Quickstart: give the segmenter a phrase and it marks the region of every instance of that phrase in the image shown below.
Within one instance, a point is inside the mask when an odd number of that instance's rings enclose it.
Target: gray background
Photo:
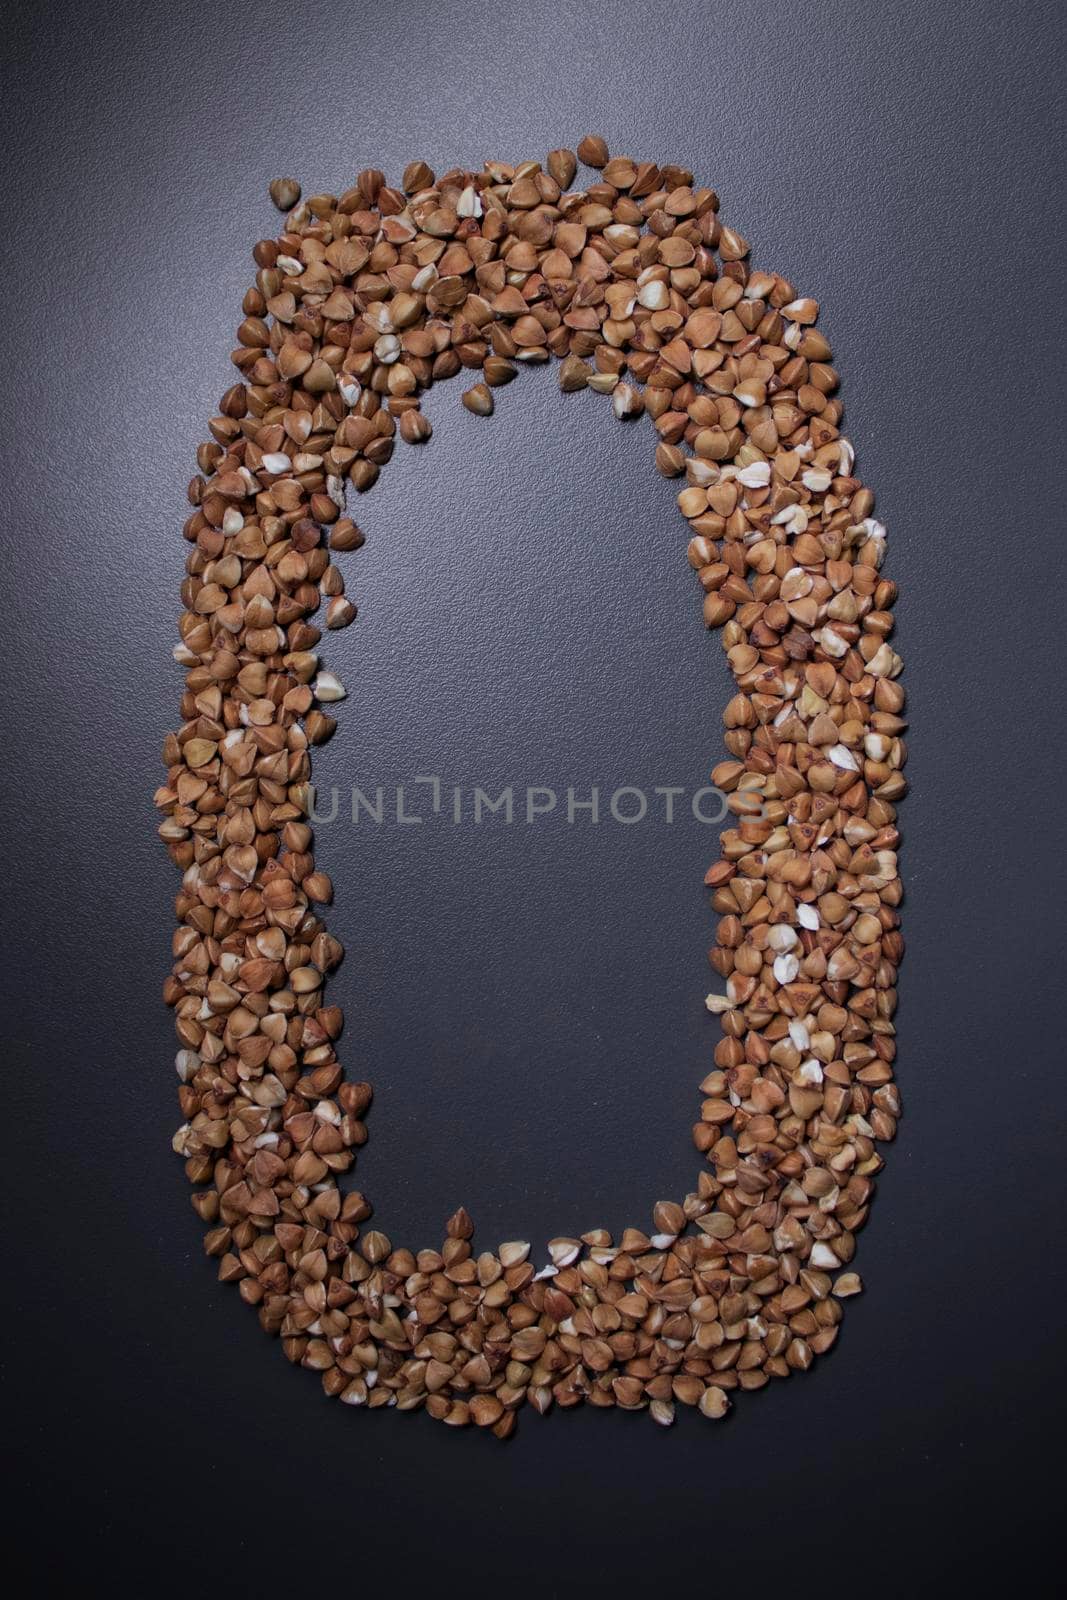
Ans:
[[[1046,1448],[1061,1411],[1058,1203],[1063,1121],[1059,774],[1054,761],[1062,701],[1062,447],[1060,8],[1051,4],[524,4],[27,5],[6,26],[4,259],[5,795],[3,1008],[11,1357],[8,1405],[21,1426],[13,1464],[25,1536],[55,1575],[101,1583],[131,1563],[155,1591],[192,1583],[289,1590],[315,1574],[564,1595],[690,1581],[798,1588],[924,1586],[1037,1561],[1048,1511]],[[280,173],[338,192],[362,166],[519,159],[602,132],[613,152],[690,164],[767,265],[818,298],[844,381],[848,429],[889,530],[912,717],[900,1077],[907,1113],[857,1260],[869,1292],[849,1307],[841,1346],[809,1376],[750,1398],[718,1429],[687,1415],[669,1434],[624,1414],[527,1417],[510,1447],[408,1418],[326,1405],[312,1376],[293,1373],[207,1263],[169,1136],[177,1120],[170,1017],[160,1003],[174,885],[149,802],[180,691],[172,661],[186,479],[222,389],[254,240],[277,227],[265,185]],[[699,881],[715,841],[699,826],[321,830],[348,956],[334,990],[350,1013],[344,1060],[378,1092],[358,1177],[394,1240],[429,1243],[459,1200],[474,1213],[480,1242],[644,1221],[655,1198],[684,1193],[699,1167],[687,1135],[715,1032],[702,1011],[710,923]],[[622,429],[590,394],[562,400],[544,372],[506,390],[490,423],[466,414],[455,383],[431,395],[432,444],[399,454],[356,513],[369,541],[345,566],[363,615],[327,649],[352,692],[318,776],[323,785],[436,772],[454,782],[697,784],[719,757],[726,666],[702,628],[671,489],[652,469],[648,425]]]

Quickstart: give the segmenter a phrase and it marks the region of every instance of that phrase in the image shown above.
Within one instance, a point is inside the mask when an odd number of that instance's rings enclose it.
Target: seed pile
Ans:
[[[175,1011],[182,1124],[176,1136],[211,1255],[294,1363],[320,1372],[324,1391],[352,1405],[391,1406],[509,1435],[521,1407],[619,1406],[670,1424],[679,1403],[721,1418],[733,1394],[806,1369],[837,1340],[842,1300],[862,1287],[850,1263],[900,1107],[892,1076],[899,933],[895,803],[905,791],[900,661],[890,643],[895,585],[880,575],[886,539],[845,437],[829,343],[814,326],[818,307],[777,274],[751,269],[747,241],[720,220],[718,196],[681,168],[614,157],[592,136],[577,147],[595,180],[575,193],[576,154],[441,176],[413,161],[397,189],[368,169],[345,194],[301,197],[292,179],[270,187],[287,214],[280,237],[259,242],[232,359],[238,374],[196,455],[177,661],[186,670],[180,729],[165,739],[161,835],[182,875],[166,1001]],[[475,1254],[470,1217],[457,1210],[439,1248],[411,1251],[370,1226],[370,1202],[339,1186],[365,1140],[371,1086],[345,1080],[336,1053],[343,1018],[323,989],[343,950],[321,920],[332,883],[314,863],[307,813],[311,747],[331,737],[344,686],[320,661],[321,627],[342,628],[356,616],[337,557],[364,545],[345,501],[373,485],[397,443],[430,439],[420,396],[435,383],[467,373],[463,404],[482,417],[522,366],[554,358],[562,391],[608,394],[618,418],[649,417],[659,471],[683,484],[677,497],[707,626],[718,629],[737,687],[724,712],[726,757],[710,773],[735,815],[705,880],[719,921],[709,962],[723,984],[706,1002],[722,1025],[692,1136],[705,1164],[689,1195],[655,1205],[649,1227],[555,1239],[541,1271],[523,1241]]]

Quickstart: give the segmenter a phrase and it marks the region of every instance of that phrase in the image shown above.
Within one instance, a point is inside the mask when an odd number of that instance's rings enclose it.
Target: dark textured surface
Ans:
[[[23,1538],[54,1576],[96,1587],[129,1565],[147,1592],[470,1583],[559,1596],[686,1584],[778,1589],[801,1564],[796,1592],[928,1585],[1033,1567],[1047,1532],[1046,1447],[1062,1416],[1058,1171],[1063,1123],[1056,724],[1062,713],[1062,447],[1057,82],[1064,46],[1056,5],[757,5],[284,5],[30,7],[7,22],[4,108],[11,165],[5,203],[5,954],[2,977],[8,1175],[9,1401]],[[669,1434],[624,1414],[527,1417],[510,1447],[383,1412],[350,1414],[286,1364],[207,1263],[169,1136],[177,1120],[171,1022],[157,996],[168,958],[173,873],[153,833],[159,739],[174,720],[179,677],[170,660],[191,456],[222,390],[253,240],[276,227],[265,184],[284,171],[311,189],[344,187],[360,167],[527,157],[593,129],[617,152],[690,163],[767,265],[818,297],[845,385],[849,432],[889,530],[913,723],[904,862],[908,891],[900,1070],[907,1114],[858,1257],[869,1292],[849,1307],[840,1348],[812,1374],[746,1399],[722,1428],[687,1415]],[[687,1133],[715,1030],[702,1013],[708,919],[699,880],[714,840],[698,826],[571,827],[322,829],[348,959],[335,988],[350,1013],[345,1060],[378,1094],[359,1174],[393,1239],[429,1243],[460,1199],[473,1211],[481,1242],[643,1221],[653,1200],[688,1188],[698,1167]],[[647,426],[622,429],[591,395],[562,400],[544,372],[504,392],[491,423],[463,412],[455,383],[431,397],[432,445],[399,455],[357,513],[369,544],[346,563],[362,620],[327,648],[352,691],[319,781],[385,783],[426,771],[456,782],[697,784],[718,756],[726,666],[702,629],[671,489],[653,472]]]

